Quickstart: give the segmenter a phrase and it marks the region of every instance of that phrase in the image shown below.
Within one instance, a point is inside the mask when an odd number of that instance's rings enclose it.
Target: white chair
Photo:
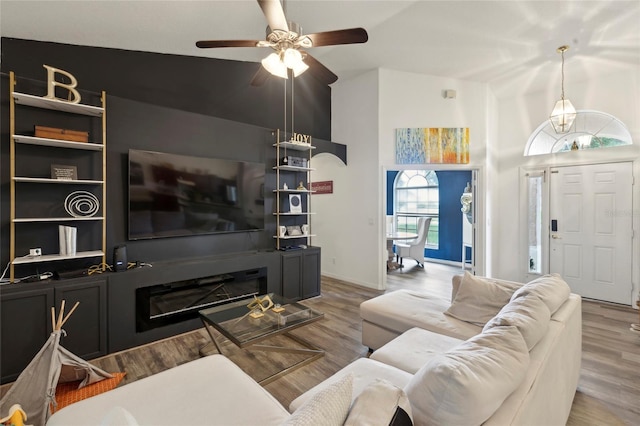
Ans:
[[[414,258],[420,267],[424,267],[424,253],[425,245],[430,224],[432,218],[427,218],[421,217],[418,222],[418,235],[416,239],[396,244],[396,253],[400,260],[400,264],[402,265],[402,261],[404,257]]]

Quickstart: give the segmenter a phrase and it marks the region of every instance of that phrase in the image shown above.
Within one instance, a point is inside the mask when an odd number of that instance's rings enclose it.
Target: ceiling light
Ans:
[[[301,52],[297,50],[292,48],[288,48],[283,52],[282,57],[284,65],[292,69],[298,64],[302,61],[302,57]]]
[[[286,79],[288,78],[288,73],[287,68],[281,60],[280,55],[272,53],[261,61],[264,68],[273,75]]]
[[[293,71],[295,77],[296,77],[306,71],[309,67],[303,60],[302,54],[299,50],[291,48],[287,48],[282,54],[282,59],[285,65]]]
[[[550,117],[551,123],[556,133],[568,133],[576,117],[576,111],[570,101],[564,97],[564,52],[568,50],[570,46],[564,45],[557,48],[557,53],[561,53],[562,57],[561,78],[561,98],[555,105]]]
[[[305,72],[305,71],[310,67],[306,64],[301,60],[291,68],[293,72],[295,77],[296,77]]]
[[[299,50],[292,48],[287,48],[277,53],[272,53],[261,61],[264,68],[273,75],[286,79],[288,78],[288,73],[287,69],[292,69],[294,76],[296,77],[305,72],[309,67],[303,60],[302,54]]]

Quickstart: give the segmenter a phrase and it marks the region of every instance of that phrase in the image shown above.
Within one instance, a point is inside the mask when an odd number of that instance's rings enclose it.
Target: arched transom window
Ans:
[[[607,148],[632,144],[631,135],[624,123],[612,115],[600,111],[582,110],[577,112],[576,118],[568,133],[556,133],[549,120],[545,120],[530,136],[524,151],[525,156],[574,151],[577,150]]]

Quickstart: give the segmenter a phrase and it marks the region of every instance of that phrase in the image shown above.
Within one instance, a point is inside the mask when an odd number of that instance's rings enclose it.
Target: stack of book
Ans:
[[[59,254],[68,256],[68,254],[72,256],[76,254],[77,228],[68,226],[59,225]]]

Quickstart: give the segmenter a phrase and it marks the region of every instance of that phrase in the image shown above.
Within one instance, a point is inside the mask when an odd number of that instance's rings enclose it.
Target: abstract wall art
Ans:
[[[455,164],[469,164],[469,128],[397,128],[396,133],[396,164],[427,164],[432,163]]]

